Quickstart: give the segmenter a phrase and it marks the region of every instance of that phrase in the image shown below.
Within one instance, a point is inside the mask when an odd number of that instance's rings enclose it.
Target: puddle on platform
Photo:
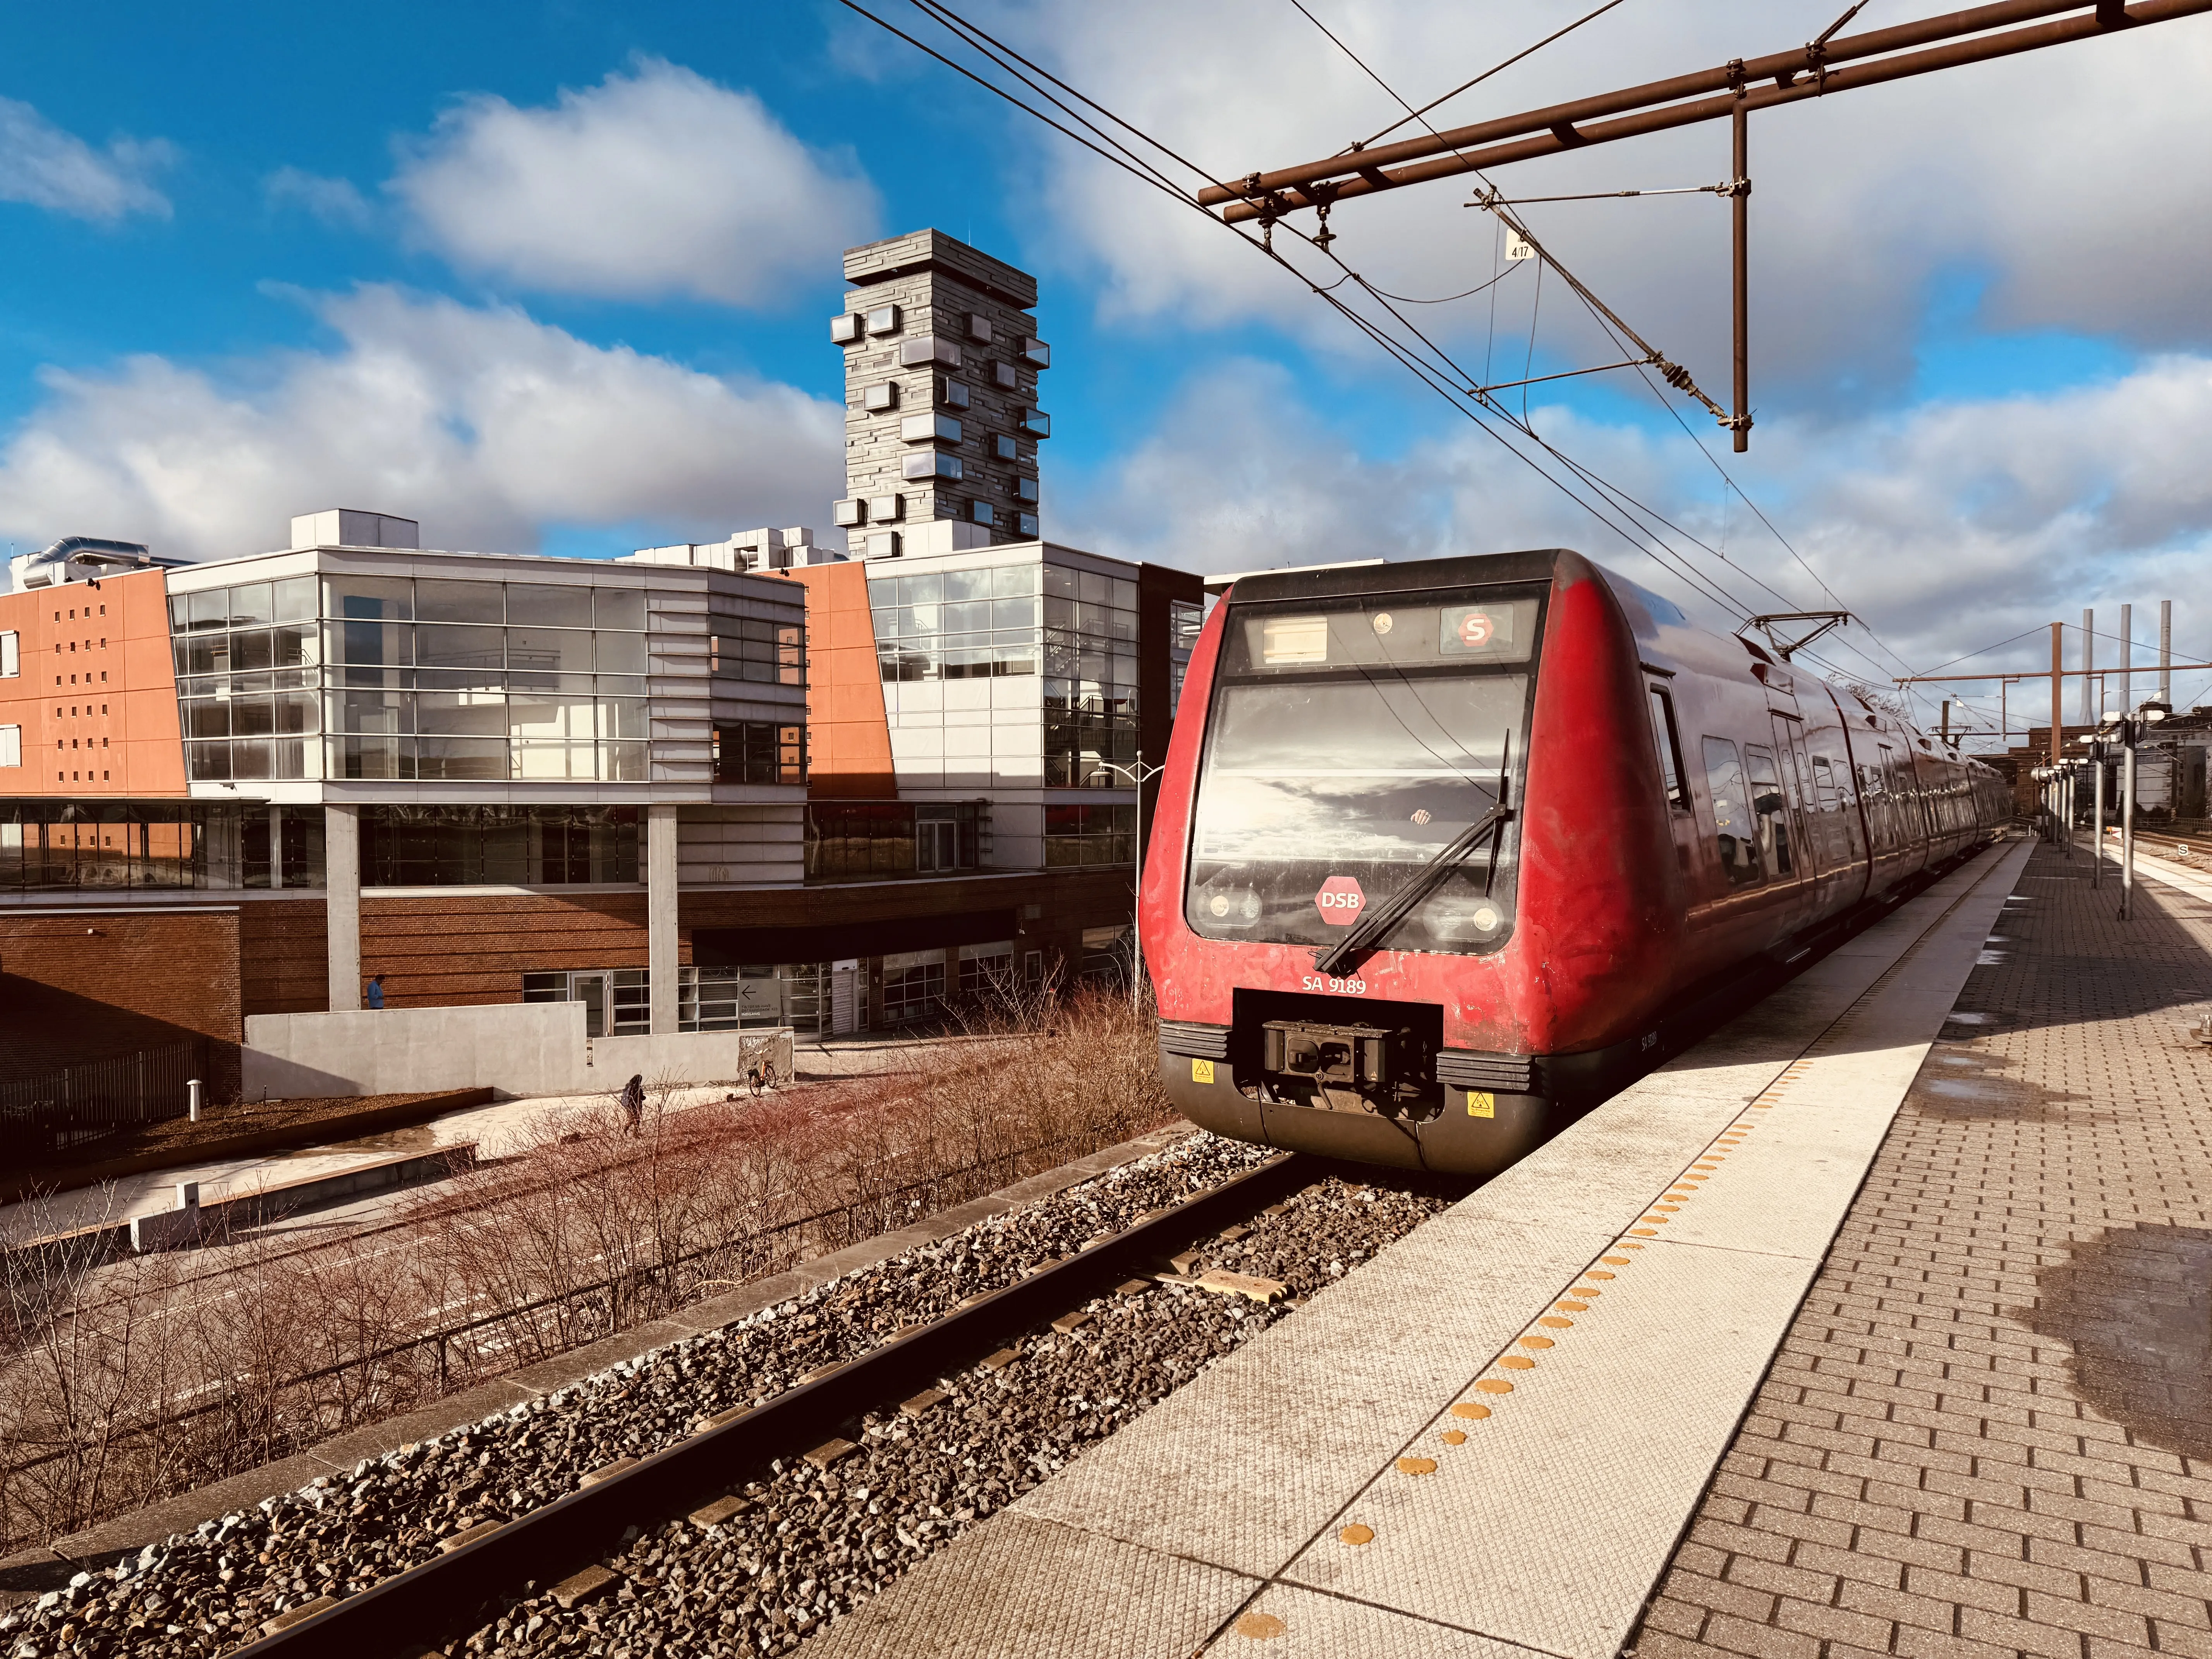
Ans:
[[[1987,1058],[1973,1052],[1935,1052],[1930,1059],[1947,1069],[1942,1072],[1923,1072],[1909,1097],[1913,1109],[1923,1115],[1954,1121],[2057,1121],[2070,1118],[2077,1121],[2094,1109],[2086,1103],[2008,1076]]]
[[[2009,961],[2009,953],[2002,951],[1984,950],[1978,953],[1975,966],[2002,966]]]
[[[2197,1228],[2142,1226],[2112,1229],[2074,1245],[2068,1257],[2039,1274],[2037,1303],[2027,1317],[2034,1331],[2067,1342],[2073,1349],[2072,1376],[2076,1395],[2109,1419],[2157,1446],[2193,1458],[2212,1457],[2212,1233]]]

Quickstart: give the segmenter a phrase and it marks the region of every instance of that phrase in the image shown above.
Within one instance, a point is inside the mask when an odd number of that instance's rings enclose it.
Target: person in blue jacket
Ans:
[[[371,975],[368,982],[364,1000],[367,1008],[370,1010],[382,1010],[385,1006],[385,994],[380,975]]]

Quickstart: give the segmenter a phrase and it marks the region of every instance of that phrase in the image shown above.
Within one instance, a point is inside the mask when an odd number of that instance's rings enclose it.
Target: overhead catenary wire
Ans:
[[[1411,112],[1406,119],[1399,121],[1351,147],[1352,150],[1364,149],[1406,125],[1407,120],[1425,117],[1428,112],[1524,59],[1622,3],[1622,0],[1605,0],[1604,3],[1540,40]]]
[[[1284,269],[1494,441],[1633,549],[1651,558],[1702,598],[1741,621],[1753,611],[1711,581],[1633,514],[1623,510],[1594,472],[1542,441],[1480,392],[1480,383],[1329,249],[1299,230],[1292,233],[1343,270],[1346,276],[1324,288],[1266,241],[1231,225],[1231,233]],[[1193,210],[1203,212],[1192,193],[1014,66],[1021,64],[1156,152],[1218,186],[1204,169],[994,38],[937,0],[911,0],[913,3],[986,58],[1096,135],[1096,141],[1054,119],[1019,96],[936,51],[853,0],[840,3],[968,79]],[[1407,344],[1331,293],[1347,277],[1372,295],[1421,349]],[[1507,435],[1509,430],[1531,439],[1597,498],[1585,495]],[[1556,260],[1544,258],[1594,306],[1602,307]]]
[[[1485,408],[1516,430],[1528,432],[1524,423],[1514,422],[1509,413],[1480,392],[1479,384],[1419,329],[1387,303],[1382,307],[1426,349],[1425,353],[1413,350],[1337,298],[1332,291],[1346,279],[1324,286],[1316,283],[1277,252],[1269,240],[1255,240],[1249,234],[1229,226],[1248,246],[1256,248],[1297,278],[1477,426],[1635,550],[1645,553],[1699,595],[1741,619],[1753,612],[1704,577],[1686,560],[1658,543],[1658,551],[1645,544],[1646,532],[1632,519],[1626,523],[1582,495],[1481,416]],[[911,0],[917,8],[945,24],[983,56],[1064,110],[1066,106],[1007,62],[1008,58],[1028,67],[1122,129],[1206,179],[1211,175],[1103,106],[1041,69],[936,0]],[[1045,116],[1017,96],[915,41],[919,48],[987,89],[1096,151],[1099,147]],[[1196,206],[1193,198],[1148,163],[1142,171],[1109,155],[1117,165],[1188,205]],[[1376,290],[1315,238],[1297,229],[1292,233],[1339,266],[1349,278],[1373,295]],[[854,0],[841,0],[848,9],[878,23],[904,40],[914,38],[879,20]],[[1115,149],[1135,159],[1124,145],[1109,139]],[[1547,445],[1547,450],[1564,463],[1566,458]],[[1569,463],[1578,477],[1588,470]],[[1473,398],[1478,408],[1462,402],[1462,397]],[[1083,119],[1083,125],[1097,133],[1096,125]],[[1562,268],[1539,250],[1546,263]],[[1207,213],[1212,222],[1222,222]]]
[[[1701,402],[1717,417],[1725,418],[1724,412],[1691,382],[1686,372],[1667,361],[1658,350],[1644,340],[1609,307],[1603,305],[1592,292],[1539,243],[1518,216],[1498,210],[1511,204],[1504,198],[1489,179],[1478,170],[1477,176],[1482,179],[1484,190],[1470,205],[1479,205],[1489,209],[1496,218],[1513,229],[1516,234],[1527,243],[1536,254],[1538,261],[1538,285],[1535,301],[1532,304],[1531,328],[1528,356],[1532,367],[1536,325],[1536,312],[1540,304],[1541,278],[1544,267],[1549,265],[1559,273],[1582,302],[1601,322],[1601,326],[1626,337],[1645,353],[1645,356],[1619,364],[1601,366],[1597,369],[1570,371],[1571,374],[1601,372],[1604,369],[1634,367],[1649,385],[1649,375],[1643,373],[1646,365],[1659,368],[1670,384]],[[1755,502],[1752,501],[1726,470],[1681,420],[1679,410],[1662,397],[1661,401],[1706,459],[1720,474],[1729,488],[1746,502],[1770,532],[1839,608],[1849,609],[1826,582],[1806,562]],[[1366,74],[1408,111],[1408,119],[1421,119],[1423,112],[1413,109],[1401,96],[1334,33],[1330,30],[1299,0],[1291,0],[1291,3]],[[1488,391],[1517,386],[1523,389],[1522,416],[1519,424],[1533,439],[1535,435],[1528,422],[1526,386],[1542,379],[1564,378],[1567,376],[1529,377],[1524,366],[1524,379],[1521,381],[1503,383],[1503,386],[1477,386],[1472,394],[1480,398]],[[1545,447],[1561,460],[1576,467],[1577,471],[1595,487],[1598,487],[1594,475],[1570,461],[1552,446],[1546,444]],[[1786,604],[1794,602],[1763,580],[1753,576],[1753,580],[1770,594]],[[1861,8],[1856,5],[1819,38],[1823,41]],[[1715,550],[1668,522],[1668,527],[1711,553]],[[1752,576],[1723,554],[1715,553],[1722,562],[1747,576]],[[1881,666],[1846,640],[1844,643],[1879,671]],[[1899,665],[1910,669],[1910,664],[1884,644],[1882,647]],[[1717,194],[1726,194],[1731,186],[1724,184],[1717,186],[1694,187],[1700,190],[1709,190]],[[1335,258],[1325,242],[1320,245],[1322,252],[1332,258]],[[1437,130],[1423,118],[1423,124],[1434,135]],[[1363,279],[1358,278],[1354,277],[1372,292],[1376,291]],[[1814,656],[1813,660],[1822,661],[1826,660]],[[1494,304],[1492,330],[1494,338]],[[1869,629],[1869,637],[1875,637]],[[1876,636],[1876,644],[1881,643]],[[1573,199],[1562,198],[1551,199]],[[1610,8],[1600,8],[1601,11]],[[1658,395],[1654,386],[1655,396]]]

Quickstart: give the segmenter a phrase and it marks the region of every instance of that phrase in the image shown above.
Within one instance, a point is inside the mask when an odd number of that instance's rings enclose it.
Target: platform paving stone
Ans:
[[[2087,854],[2039,847],[1914,1086],[1630,1644],[1638,1659],[1837,1659],[1875,1653],[1922,1659],[2098,1659],[2134,1650],[2212,1658],[2212,1051],[2181,1033],[2212,1004],[2212,886],[2201,876],[2139,863],[2134,920],[2118,921],[2114,871],[2093,890]]]

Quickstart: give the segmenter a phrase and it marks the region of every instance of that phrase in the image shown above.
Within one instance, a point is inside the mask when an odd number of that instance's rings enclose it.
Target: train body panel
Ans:
[[[1482,1171],[1511,1163],[1571,1114],[1662,1056],[1667,1027],[1702,996],[1770,961],[1778,973],[1838,923],[1987,837],[2010,817],[2009,795],[1992,772],[1757,647],[1693,627],[1674,606],[1571,552],[1553,550],[1246,579],[1214,609],[1193,656],[1148,844],[1139,916],[1162,1018],[1163,1076],[1182,1109],[1218,1130],[1270,1144],[1395,1164]],[[1419,897],[1354,959],[1331,963],[1331,951],[1417,885]]]

